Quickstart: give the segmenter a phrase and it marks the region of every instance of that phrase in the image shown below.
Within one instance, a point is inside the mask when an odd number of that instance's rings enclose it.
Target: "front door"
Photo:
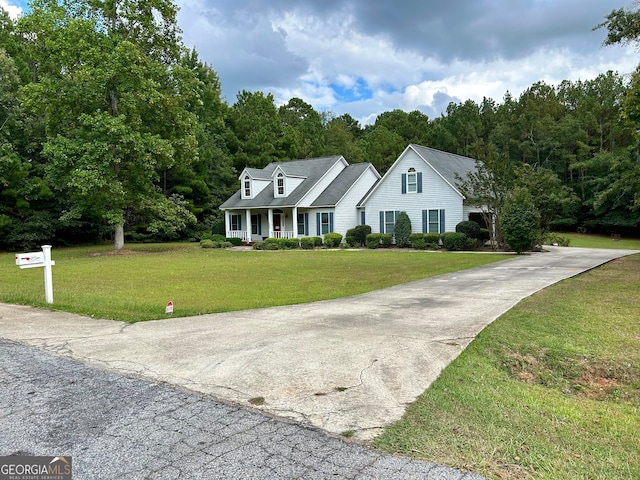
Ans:
[[[273,223],[274,235],[276,238],[280,238],[281,226],[281,214],[279,213],[274,213],[273,216]]]

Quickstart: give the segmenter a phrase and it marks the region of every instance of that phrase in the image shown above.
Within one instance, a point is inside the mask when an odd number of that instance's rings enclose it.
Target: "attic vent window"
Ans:
[[[280,195],[284,195],[285,193],[284,181],[284,177],[282,173],[277,174],[277,194]]]
[[[407,178],[407,192],[410,193],[415,193],[418,191],[418,187],[417,174],[415,168],[411,167],[408,171]]]
[[[244,196],[247,197],[251,197],[251,185],[250,178],[249,176],[245,176],[244,181]]]

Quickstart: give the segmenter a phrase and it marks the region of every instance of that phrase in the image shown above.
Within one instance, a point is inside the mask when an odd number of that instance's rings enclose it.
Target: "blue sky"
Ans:
[[[632,47],[601,47],[605,31],[591,31],[614,8],[632,8],[632,0],[419,0],[208,0],[176,0],[180,10],[178,18],[186,47],[195,47],[199,54],[219,75],[226,100],[231,104],[240,90],[270,92],[280,104],[299,96],[319,111],[328,110],[336,114],[349,113],[363,123],[371,123],[379,113],[395,109],[420,110],[432,118],[441,114],[450,101],[480,100],[488,96],[500,102],[507,91],[516,96],[539,80],[556,85],[563,80],[588,80],[611,69],[625,75],[631,73],[640,61]],[[0,5],[25,7],[21,0],[0,0]]]

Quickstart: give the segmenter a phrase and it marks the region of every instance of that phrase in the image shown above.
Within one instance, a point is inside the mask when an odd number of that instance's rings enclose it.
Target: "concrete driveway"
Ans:
[[[0,336],[120,372],[139,375],[177,385],[230,402],[250,406],[337,434],[353,430],[357,439],[368,440],[380,433],[383,427],[399,419],[407,406],[421,394],[484,327],[524,298],[552,284],[636,251],[550,247],[548,252],[515,257],[505,261],[469,270],[431,278],[357,296],[308,304],[129,324],[19,306],[0,304]]]

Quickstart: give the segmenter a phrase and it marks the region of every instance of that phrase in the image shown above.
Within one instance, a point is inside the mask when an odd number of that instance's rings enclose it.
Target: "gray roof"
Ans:
[[[341,160],[342,156],[325,157],[284,162],[274,162],[268,165],[263,169],[247,169],[254,178],[271,179],[271,175],[278,166],[288,175],[301,177],[305,178],[297,188],[286,197],[274,197],[273,181],[252,199],[242,199],[240,189],[219,207],[223,209],[241,209],[278,207],[294,207],[304,196],[329,170],[333,165]]]
[[[311,205],[315,207],[330,206],[335,206],[344,196],[357,180],[371,165],[370,163],[360,163],[351,165],[350,165],[341,172],[338,176],[317,198]]]
[[[465,181],[468,174],[477,172],[476,163],[474,159],[414,144],[409,145],[428,163],[457,190],[459,190],[458,185],[460,182],[455,174],[457,174]]]

